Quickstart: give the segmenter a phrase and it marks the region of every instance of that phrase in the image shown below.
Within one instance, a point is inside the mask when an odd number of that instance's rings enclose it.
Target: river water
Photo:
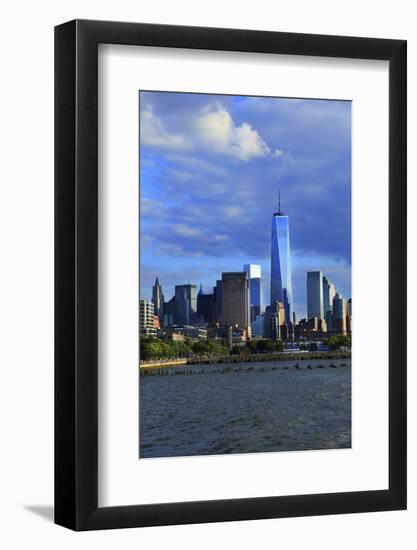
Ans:
[[[199,455],[349,448],[351,444],[351,371],[349,359],[338,360],[310,360],[298,361],[286,361],[211,365],[198,365],[165,369],[140,377],[140,458]]]

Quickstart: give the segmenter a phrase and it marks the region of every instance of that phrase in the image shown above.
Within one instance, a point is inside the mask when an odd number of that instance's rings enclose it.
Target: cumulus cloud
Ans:
[[[260,158],[277,153],[272,151],[259,134],[248,122],[244,122],[240,125],[236,125],[228,111],[218,103],[206,107],[200,115],[195,118],[195,127],[198,135],[202,143],[212,150],[216,152],[232,156],[245,161],[254,158]]]
[[[181,128],[182,132],[176,132],[167,128],[163,121],[154,111],[152,104],[146,103],[141,110],[141,142],[145,145],[163,148],[169,150],[194,150],[201,153],[208,152],[228,156],[243,161],[270,156],[275,157],[280,157],[285,153],[279,149],[272,150],[262,138],[258,131],[245,121],[240,124],[236,124],[231,115],[221,103],[211,102],[194,113],[182,114],[176,122],[176,126]],[[175,117],[175,113],[171,116]]]

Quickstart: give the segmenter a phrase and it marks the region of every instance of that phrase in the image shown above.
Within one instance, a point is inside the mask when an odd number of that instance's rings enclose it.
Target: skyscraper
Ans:
[[[197,313],[200,322],[210,324],[214,324],[217,318],[216,313],[216,302],[214,293],[212,294],[205,294],[203,290],[202,285],[200,285],[200,289],[197,298]]]
[[[333,299],[333,317],[332,324],[333,332],[345,335],[347,331],[346,322],[346,302],[338,292]]]
[[[307,272],[307,318],[310,319],[316,317],[319,319],[324,319],[323,294],[323,273],[320,271],[316,271],[312,272]]]
[[[264,337],[269,338],[275,340],[281,339],[281,329],[285,323],[285,310],[284,306],[281,302],[277,302],[274,304],[266,307],[266,310],[264,316],[264,322],[263,333]]]
[[[261,275],[261,266],[256,264],[245,264],[242,269],[247,273],[249,277],[249,288],[250,316],[250,321],[253,322],[257,316],[261,314],[262,308],[262,302]]]
[[[289,218],[281,210],[280,192],[279,190],[278,205],[278,211],[274,213],[272,219],[271,252],[271,281],[270,304],[272,305],[281,301],[284,305],[286,323],[292,322],[292,290],[291,269],[290,250],[289,227]]]
[[[222,273],[221,294],[222,311],[221,316],[221,322],[223,325],[237,327],[241,329],[247,329],[250,327],[249,306],[249,278],[247,272],[226,272]]]
[[[336,293],[335,285],[325,276],[323,276],[323,312],[325,316],[328,311],[332,311],[333,305],[333,299]]]
[[[164,297],[162,288],[157,277],[154,285],[152,289],[152,302],[154,306],[154,314],[158,316],[160,321],[163,322],[164,306]]]
[[[222,308],[221,307],[221,280],[217,280],[216,282],[216,286],[213,288],[213,292],[215,296],[216,308],[216,320],[218,321],[220,320]]]
[[[197,296],[196,285],[187,284],[183,285],[179,285],[175,286],[175,323],[181,325],[189,325],[196,321],[197,307]]]

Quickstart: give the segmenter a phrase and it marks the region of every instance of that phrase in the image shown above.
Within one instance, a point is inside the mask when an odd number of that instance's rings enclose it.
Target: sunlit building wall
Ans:
[[[256,317],[262,313],[262,299],[261,276],[261,266],[256,264],[246,264],[243,266],[243,270],[248,273],[249,279],[249,291],[250,313],[250,319],[252,323],[256,318]]]
[[[328,311],[332,311],[333,303],[333,299],[336,293],[335,285],[325,276],[323,276],[323,309],[324,317]]]

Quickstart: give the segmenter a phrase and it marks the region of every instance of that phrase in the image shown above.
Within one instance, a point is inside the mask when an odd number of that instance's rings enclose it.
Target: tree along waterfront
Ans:
[[[167,360],[171,359],[186,358],[188,363],[206,361],[211,358],[216,362],[227,359],[235,361],[251,361],[260,356],[267,361],[267,354],[276,359],[277,355],[281,355],[287,359],[318,353],[318,358],[325,357],[333,358],[324,351],[317,352],[317,344],[313,342],[307,345],[300,343],[300,352],[283,352],[284,348],[283,342],[268,339],[252,340],[248,342],[243,346],[236,346],[230,350],[224,345],[223,341],[213,340],[201,340],[197,341],[185,340],[180,342],[168,341],[157,338],[149,337],[140,339],[140,353],[141,361]],[[332,352],[340,353],[340,348],[350,349],[351,343],[350,336],[337,335],[329,338],[325,343]],[[342,357],[350,356],[350,350],[347,354]]]

